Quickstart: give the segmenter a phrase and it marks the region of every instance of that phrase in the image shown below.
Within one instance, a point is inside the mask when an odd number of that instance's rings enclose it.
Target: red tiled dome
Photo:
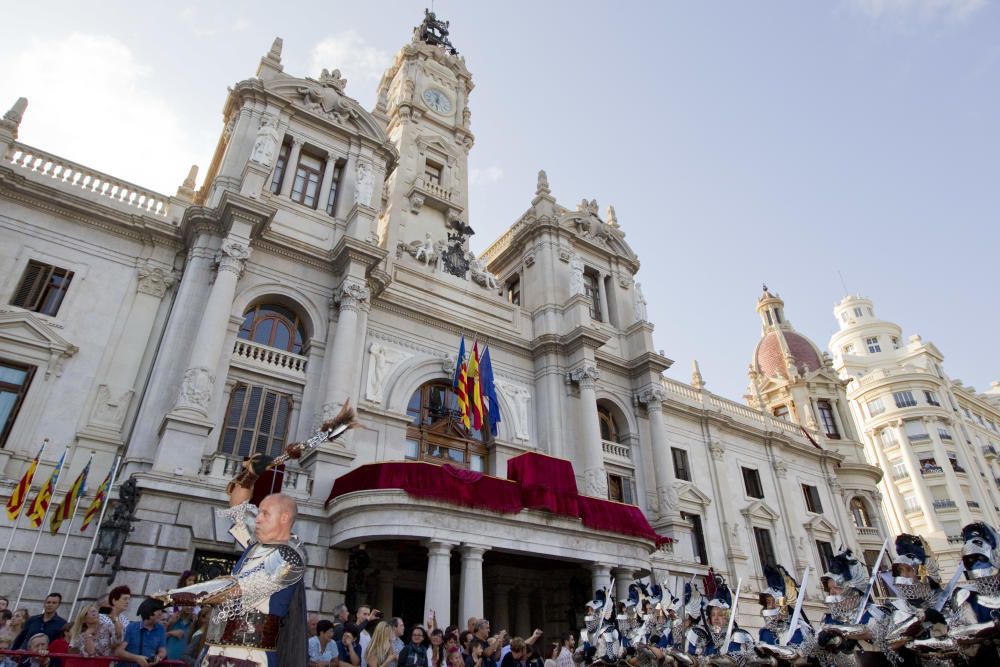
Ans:
[[[768,377],[778,376],[787,378],[788,374],[783,358],[777,332],[772,331],[765,336],[758,345],[756,356],[756,364],[762,374]],[[822,367],[822,363],[813,345],[804,337],[792,331],[784,331],[783,334],[790,352],[794,360],[795,367],[801,370],[803,365],[810,371],[815,371]]]

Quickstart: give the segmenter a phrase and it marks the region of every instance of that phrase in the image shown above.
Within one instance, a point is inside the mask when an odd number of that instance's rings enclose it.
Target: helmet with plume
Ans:
[[[828,570],[820,577],[824,590],[829,591],[829,583],[835,583],[841,590],[854,589],[862,593],[866,591],[869,575],[867,567],[856,559],[850,549],[844,549],[829,560]]]
[[[968,578],[975,578],[997,574],[1000,569],[1000,551],[998,551],[998,536],[996,531],[986,523],[978,522],[966,525],[961,532],[964,543],[962,554],[963,565]]]
[[[768,596],[773,598],[778,607],[788,606],[789,601],[794,601],[798,595],[798,584],[782,565],[773,566],[769,564],[764,566],[764,574],[767,586],[759,595],[759,601],[762,606],[766,606]]]
[[[929,545],[920,535],[903,534],[897,536],[895,540],[896,556],[893,560],[893,576],[900,577],[901,566],[906,565],[913,567],[916,572],[916,578],[929,583],[934,587],[938,587],[940,575],[937,563],[931,552]]]

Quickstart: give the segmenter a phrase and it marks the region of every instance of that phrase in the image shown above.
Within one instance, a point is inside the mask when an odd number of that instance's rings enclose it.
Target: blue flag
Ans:
[[[465,343],[464,334],[462,334],[456,365],[453,377],[453,388],[458,388],[459,386],[461,370],[466,355],[465,350]],[[464,387],[464,380],[463,385]]]
[[[498,425],[501,420],[498,398],[497,397],[492,366],[490,352],[487,345],[482,354],[479,363],[479,367],[482,396],[488,412],[488,419],[491,433],[495,437],[498,433]]]

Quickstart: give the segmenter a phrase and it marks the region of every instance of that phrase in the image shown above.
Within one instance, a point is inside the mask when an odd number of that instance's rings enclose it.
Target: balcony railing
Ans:
[[[866,537],[879,537],[878,529],[874,527],[856,527],[856,530],[859,536]]]
[[[962,535],[958,534],[959,535],[950,535],[946,538],[949,544],[959,544],[964,543],[964,539]]]
[[[998,455],[996,448],[991,445],[986,445],[982,447],[982,451],[984,455],[988,459],[995,459]]]
[[[979,509],[981,504],[976,501],[969,500],[968,502],[967,500],[967,507],[973,509]]]
[[[954,509],[958,507],[954,500],[946,499],[944,500],[934,500],[933,505],[934,509]]]
[[[307,357],[244,339],[237,339],[234,348],[232,360],[233,364],[268,374],[279,375],[295,381],[305,382],[307,361]]]
[[[216,453],[202,458],[202,463],[199,473],[204,476],[214,478],[224,482],[230,480],[240,471],[242,464],[242,458],[216,452]],[[297,467],[290,466],[285,469],[282,487],[282,491],[301,497],[308,497],[312,490],[313,480],[309,473]]]
[[[626,461],[631,462],[630,448],[626,445],[624,445],[610,441],[602,440],[602,447],[604,454],[616,458],[623,459]]]
[[[939,474],[943,474],[944,471],[942,467],[938,465],[928,465],[922,467],[920,472],[922,476],[934,475]]]

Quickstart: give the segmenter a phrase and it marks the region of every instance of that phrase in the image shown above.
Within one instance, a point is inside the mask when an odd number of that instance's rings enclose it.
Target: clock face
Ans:
[[[433,111],[440,114],[446,114],[450,112],[452,108],[451,101],[445,93],[435,88],[430,88],[423,91],[422,98],[425,104]]]

